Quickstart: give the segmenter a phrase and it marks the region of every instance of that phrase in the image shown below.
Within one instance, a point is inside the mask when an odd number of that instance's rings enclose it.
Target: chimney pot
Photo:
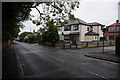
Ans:
[[[116,20],[116,23],[119,23],[119,20]]]

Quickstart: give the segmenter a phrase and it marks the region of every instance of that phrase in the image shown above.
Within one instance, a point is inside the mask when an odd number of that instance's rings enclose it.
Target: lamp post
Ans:
[[[104,28],[102,29],[103,33],[103,42],[102,53],[104,53],[104,34],[106,30],[106,28]]]

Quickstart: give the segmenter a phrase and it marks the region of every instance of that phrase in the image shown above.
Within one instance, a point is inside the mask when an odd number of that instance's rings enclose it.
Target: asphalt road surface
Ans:
[[[18,42],[14,41],[14,47],[17,58],[18,61],[17,61],[19,68],[20,71],[20,75],[24,78],[100,78],[104,79],[113,78],[117,78],[120,76],[119,72],[120,64],[107,61],[91,58],[85,56],[84,54],[90,52],[96,52],[101,51],[102,48],[86,48],[73,50],[65,49],[56,49],[51,47],[47,47],[39,45],[35,45],[31,44]],[[114,47],[106,47],[105,50],[114,49]]]

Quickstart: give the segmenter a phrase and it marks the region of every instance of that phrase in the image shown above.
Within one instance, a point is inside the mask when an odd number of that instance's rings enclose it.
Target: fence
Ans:
[[[78,42],[74,45],[73,46],[70,42],[66,43],[63,43],[63,48],[74,48],[72,47],[76,48],[89,47],[99,47],[103,46],[103,42],[101,41],[94,41],[90,42]],[[104,46],[110,46],[115,45],[115,41],[104,41]]]

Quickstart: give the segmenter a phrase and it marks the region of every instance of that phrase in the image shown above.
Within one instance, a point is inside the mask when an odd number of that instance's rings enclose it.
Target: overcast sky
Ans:
[[[89,23],[92,22],[96,22],[106,25],[106,26],[111,24],[115,22],[118,18],[118,3],[120,0],[81,0],[80,3],[80,7],[73,12],[76,18],[82,19],[84,21]],[[32,33],[34,28],[36,32],[40,27],[41,26],[37,26],[31,23],[33,22],[29,21],[26,21],[23,23],[25,26],[25,28],[20,30],[22,31],[19,33],[19,34],[26,31],[26,32],[30,32],[31,31]],[[39,16],[39,14],[37,10],[36,9],[32,9],[31,14],[35,16],[34,20],[35,18],[36,20]]]

